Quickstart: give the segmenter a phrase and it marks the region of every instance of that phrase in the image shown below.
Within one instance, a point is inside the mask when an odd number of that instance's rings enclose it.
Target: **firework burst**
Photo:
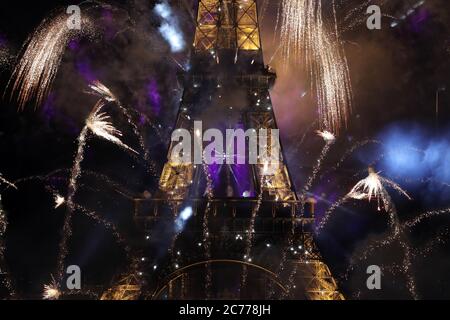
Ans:
[[[102,100],[97,102],[87,120],[86,119],[86,124],[82,130],[78,139],[78,148],[73,167],[72,168],[69,182],[68,195],[66,201],[68,209],[64,220],[63,229],[63,236],[59,246],[60,250],[58,258],[58,280],[61,280],[63,276],[64,263],[68,252],[67,243],[72,233],[71,223],[73,213],[76,208],[74,198],[78,188],[78,181],[81,174],[81,164],[84,159],[84,152],[87,142],[89,130],[95,135],[100,137],[136,154],[138,153],[129,147],[121,141],[119,137],[123,134],[113,126],[108,120],[110,119],[106,114],[100,111],[104,105],[104,101]]]
[[[17,190],[18,189],[16,185],[13,183],[4,178],[0,172],[0,184],[2,183]]]
[[[108,87],[107,87],[102,83],[97,80],[90,84],[89,83],[89,88],[93,91],[91,92],[95,94],[102,98],[108,102],[118,102],[118,100]]]
[[[250,220],[249,228],[247,231],[246,243],[244,259],[248,262],[252,262],[251,253],[253,244],[255,229],[254,231],[256,218],[258,214],[261,207],[263,196],[263,189],[262,187],[265,183],[266,178],[264,174],[264,170],[263,168],[259,184],[260,188],[256,205],[253,207]],[[248,272],[246,264],[243,267],[243,271],[241,279],[241,286],[244,286],[246,284]]]
[[[405,226],[410,228],[414,227],[420,223],[424,220],[429,219],[433,217],[442,216],[440,215],[450,214],[450,208],[446,208],[448,209],[429,211],[422,214],[421,214],[410,221],[405,222]]]
[[[15,291],[13,285],[13,281],[11,275],[8,271],[6,266],[5,255],[4,256],[5,250],[5,243],[4,238],[8,225],[8,221],[5,212],[3,211],[1,193],[0,196],[0,274],[4,277],[0,282],[8,291],[11,298],[15,296]]]
[[[6,184],[7,186],[12,187],[15,189],[17,189],[17,186],[13,183],[4,178],[0,172],[0,183]]]
[[[341,200],[336,203],[326,214],[323,220],[319,226],[319,231],[326,224],[332,212],[348,199],[369,200],[376,199],[378,206],[378,210],[381,211],[381,205],[388,214],[390,219],[391,233],[389,237],[369,246],[358,260],[361,261],[367,258],[369,254],[378,248],[391,244],[395,241],[399,244],[403,251],[402,270],[407,279],[407,288],[413,298],[418,299],[415,280],[412,271],[412,254],[404,228],[400,223],[395,205],[385,187],[391,187],[409,200],[412,198],[398,185],[392,181],[379,175],[373,168],[369,167],[369,175],[357,183],[347,195]],[[349,269],[353,268],[354,263],[351,263]]]
[[[128,109],[122,105],[119,99],[113,94],[111,90],[102,83],[100,81],[96,80],[89,85],[92,94],[94,94],[98,96],[106,102],[114,102],[118,107],[120,112],[124,115],[127,120],[128,124],[132,127],[133,132],[136,136],[138,138],[140,146],[144,153],[144,158],[147,165],[148,163],[148,169],[150,173],[156,175],[156,166],[154,162],[150,159],[150,155],[148,149],[146,148],[144,138],[138,127],[133,119],[133,117]],[[153,123],[150,122],[148,118],[145,117],[148,122],[153,126]]]
[[[43,299],[46,300],[57,300],[60,298],[61,294],[61,292],[57,283],[52,276],[52,281],[50,284],[44,285],[44,290],[42,296]]]
[[[66,201],[64,197],[58,194],[55,194],[54,196],[55,206],[54,208],[56,209],[62,206],[65,202]]]
[[[383,204],[385,210],[388,211],[391,204],[390,200],[388,198],[388,194],[384,186],[389,186],[396,190],[410,200],[411,198],[399,185],[390,180],[380,176],[379,173],[376,173],[373,168],[369,167],[369,175],[364,179],[358,182],[352,189],[347,196],[351,198],[360,200],[365,199],[371,200],[376,198],[378,205],[378,210],[381,211],[381,204]]]
[[[323,138],[326,143],[334,143],[336,139],[335,135],[330,132],[326,130],[324,131],[316,131],[317,135]]]
[[[312,170],[312,172],[308,178],[306,183],[303,189],[300,197],[301,203],[301,213],[304,213],[304,208],[307,194],[313,185],[316,178],[322,167],[322,164],[329,152],[332,145],[335,143],[336,139],[335,135],[328,131],[316,131],[317,135],[323,138],[325,142],[325,145],[322,150]]]
[[[110,117],[104,112],[100,112],[101,108],[96,109],[87,120],[86,125],[91,131],[95,135],[113,143],[120,147],[135,153],[138,154],[138,152],[128,146],[121,141],[120,138],[122,135],[121,131],[115,128],[110,121]]]

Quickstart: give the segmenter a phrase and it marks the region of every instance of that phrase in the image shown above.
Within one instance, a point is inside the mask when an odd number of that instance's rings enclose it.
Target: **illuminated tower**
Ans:
[[[142,242],[140,259],[134,272],[144,280],[139,281],[135,276],[128,276],[108,292],[105,298],[192,299],[252,298],[265,299],[343,299],[328,268],[323,262],[313,239],[312,230],[314,216],[300,216],[300,205],[281,151],[281,163],[276,170],[268,170],[268,164],[258,160],[257,164],[201,165],[173,162],[171,156],[175,143],[169,146],[167,162],[160,177],[160,190],[149,199],[136,199],[135,219],[141,231],[138,243]],[[209,128],[254,130],[267,129],[268,135],[277,127],[269,92],[276,79],[276,74],[264,65],[258,21],[256,0],[196,0],[196,27],[189,69],[182,77],[184,89],[175,128],[188,130],[192,136],[201,135],[194,127],[194,121],[202,121],[203,131]],[[268,150],[274,141],[269,139]]]

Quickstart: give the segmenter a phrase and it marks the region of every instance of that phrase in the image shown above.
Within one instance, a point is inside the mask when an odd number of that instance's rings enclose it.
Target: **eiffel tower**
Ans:
[[[203,165],[174,162],[170,156],[176,143],[171,143],[159,183],[159,192],[146,199],[135,199],[135,221],[140,231],[136,237],[140,255],[132,271],[104,294],[103,299],[281,299],[340,300],[344,297],[339,291],[329,269],[322,259],[313,239],[314,209],[303,215],[282,151],[280,156],[282,164],[269,173],[264,162],[258,160],[257,164]],[[196,4],[196,27],[189,70],[182,77],[184,89],[174,130],[186,129],[195,137],[194,121],[202,121],[203,128],[256,130],[265,129],[269,132],[278,129],[269,92],[277,76],[269,66],[264,66],[256,0],[198,0]]]

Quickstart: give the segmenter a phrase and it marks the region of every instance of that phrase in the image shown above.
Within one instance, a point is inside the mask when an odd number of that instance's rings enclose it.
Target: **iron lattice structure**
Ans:
[[[267,163],[260,161],[253,165],[200,165],[174,162],[170,156],[175,144],[169,146],[168,157],[159,181],[160,190],[150,199],[135,199],[135,220],[139,230],[135,243],[140,256],[132,273],[128,274],[103,295],[103,299],[237,299],[343,299],[328,267],[323,261],[313,239],[314,208],[303,214],[282,153],[280,157],[282,164],[275,170],[267,170]],[[181,77],[184,90],[174,130],[186,129],[195,137],[194,121],[202,121],[204,128],[237,129],[264,129],[268,132],[278,128],[272,106],[269,90],[276,80],[276,74],[264,64],[258,22],[257,2],[253,0],[199,0],[197,4],[196,26],[190,70]],[[180,226],[180,213],[187,207],[192,208],[193,215]]]

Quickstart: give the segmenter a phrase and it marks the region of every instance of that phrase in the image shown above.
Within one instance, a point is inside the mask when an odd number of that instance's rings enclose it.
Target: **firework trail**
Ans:
[[[450,208],[438,211],[431,211],[421,214],[415,218],[400,225],[401,233],[392,232],[389,236],[370,245],[364,250],[363,254],[357,257],[357,259],[353,258],[352,259],[344,277],[347,280],[349,274],[354,268],[356,264],[365,260],[376,250],[391,245],[397,240],[404,251],[404,256],[402,264],[399,268],[407,277],[407,281],[408,289],[414,298],[419,298],[416,292],[415,281],[411,274],[411,259],[420,256],[424,257],[430,253],[438,244],[442,244],[447,242],[449,232],[447,229],[441,232],[420,250],[412,251],[406,240],[405,233],[406,229],[415,227],[424,220],[427,219],[445,214],[450,213]]]
[[[407,288],[414,299],[418,299],[415,281],[411,269],[411,250],[403,227],[400,225],[396,208],[390,196],[386,190],[385,186],[391,187],[409,200],[412,198],[399,186],[390,180],[382,177],[371,168],[369,168],[369,176],[357,183],[353,189],[347,195],[347,197],[355,199],[367,199],[370,201],[376,198],[378,205],[378,210],[381,210],[380,205],[383,204],[384,209],[389,215],[392,235],[390,237],[379,242],[374,246],[370,246],[368,250],[365,250],[364,257],[368,257],[369,254],[378,247],[387,245],[397,240],[403,250],[403,272],[407,278]]]
[[[18,189],[16,185],[14,183],[10,182],[3,177],[1,173],[0,174],[0,184],[5,184],[9,187],[11,187],[17,190]]]
[[[333,16],[330,22],[335,24],[332,33],[325,29],[328,22],[323,22],[322,0],[283,0],[281,4],[281,37],[282,53],[286,61],[293,60],[298,63],[301,56],[312,81],[312,86],[316,93],[322,129],[338,134],[342,126],[346,126],[351,108],[352,93],[347,62],[339,37],[336,14],[333,0]]]
[[[424,258],[431,254],[438,245],[444,244],[448,243],[448,241],[450,234],[449,229],[446,229],[442,231],[430,241],[426,244],[425,244],[421,250],[416,250],[412,253],[412,257],[415,258],[420,256],[420,257]]]
[[[399,241],[400,245],[403,249],[404,253],[403,260],[403,271],[407,278],[407,287],[414,300],[418,300],[419,298],[416,288],[416,284],[411,268],[412,268],[411,257],[411,249],[408,243],[404,233],[402,233],[401,232]]]
[[[363,254],[356,259],[352,258],[345,274],[344,275],[344,279],[348,279],[350,272],[353,271],[357,263],[365,260],[376,250],[392,244],[397,241],[400,245],[403,250],[403,255],[402,264],[403,265],[399,266],[401,272],[406,276],[407,280],[407,288],[413,298],[413,299],[417,300],[419,297],[416,288],[415,280],[411,270],[412,266],[411,260],[414,255],[413,254],[409,245],[403,228],[400,225],[398,230],[393,230],[389,237],[375,242],[375,243],[370,245],[364,250]]]
[[[67,25],[67,16],[64,12],[58,15],[45,19],[29,39],[20,60],[14,70],[7,86],[11,91],[11,98],[17,95],[17,100],[20,110],[28,103],[35,100],[35,107],[40,106],[47,96],[58,71],[64,53],[69,41],[73,38],[84,34],[89,35],[93,33],[93,25],[87,15],[83,15],[83,31],[79,30],[69,29]]]
[[[359,15],[361,10],[365,10],[370,5],[373,0],[366,0],[361,4],[356,6],[352,6],[352,9],[350,9],[344,19],[344,22],[350,20],[354,20],[353,17],[355,14],[355,13]]]
[[[328,131],[317,131],[317,134],[324,139],[325,143],[326,143],[322,150],[320,155],[316,162],[315,166],[313,168],[312,172],[307,181],[303,189],[300,197],[301,203],[301,213],[304,214],[304,207],[306,199],[306,196],[312,186],[314,181],[322,166],[322,164],[329,151],[331,147],[334,143],[336,139],[334,135]]]
[[[99,216],[96,212],[88,210],[80,205],[76,205],[76,209],[78,210],[86,216],[90,218],[96,222],[98,224],[104,227],[111,232],[111,233],[114,237],[116,241],[116,243],[122,246],[127,256],[127,260],[131,260],[131,258],[130,254],[131,250],[128,246],[125,237],[121,234],[113,223],[106,220]]]
[[[89,88],[93,91],[89,92],[98,96],[108,102],[118,102],[118,100],[115,95],[111,92],[109,88],[108,88],[103,84],[99,81],[97,80],[89,84]]]
[[[345,160],[357,150],[369,144],[381,144],[381,142],[374,140],[369,139],[367,140],[361,141],[356,143],[353,145],[347,150],[346,150],[341,158],[332,169],[333,170],[337,170],[343,164]]]
[[[437,180],[431,177],[415,179],[408,178],[397,176],[395,176],[396,179],[400,179],[404,181],[406,183],[413,183],[418,182],[423,184],[428,183],[434,183],[439,184],[444,187],[450,187],[450,185],[449,183]]]
[[[379,249],[392,244],[393,243],[397,240],[397,235],[391,233],[389,236],[383,239],[376,241],[367,247],[362,254],[357,257],[352,257],[350,261],[349,265],[343,277],[344,279],[348,280],[349,275],[351,271],[353,271],[357,263],[361,262],[367,259],[374,252],[378,249]]]
[[[78,298],[81,296],[86,297],[90,297],[85,299],[90,300],[100,300],[100,294],[95,292],[91,290],[70,290],[65,292],[64,293],[64,297],[68,297],[73,296]]]
[[[347,13],[344,18],[342,25],[340,29],[344,32],[350,31],[359,25],[364,24],[367,20],[366,9],[371,5],[376,5],[380,7],[384,6],[388,0],[367,0],[360,4],[361,5],[354,6],[354,4],[351,4],[351,9],[347,11]],[[382,16],[391,18],[396,19],[396,18],[391,16],[387,14],[382,14]],[[386,10],[382,10],[383,12]]]
[[[393,204],[392,203],[384,186],[389,186],[404,196],[409,200],[411,200],[411,198],[399,185],[388,179],[380,176],[379,173],[376,173],[373,168],[369,167],[369,175],[364,179],[358,182],[352,189],[347,196],[351,198],[360,200],[363,199],[368,199],[370,202],[372,199],[376,199],[378,204],[378,208],[379,212],[381,209],[380,205],[383,204],[386,211],[389,211],[389,207]]]
[[[15,296],[15,292],[13,284],[13,281],[9,272],[7,269],[5,259],[4,253],[5,251],[4,236],[6,232],[8,225],[8,221],[5,212],[3,211],[1,194],[0,197],[0,273],[3,277],[3,286],[8,290],[10,298]]]
[[[104,113],[100,113],[101,109],[104,105],[104,101],[101,100],[97,102],[87,120],[86,119],[86,124],[82,130],[78,139],[78,147],[77,152],[71,172],[69,182],[68,193],[66,201],[67,205],[67,212],[64,220],[62,241],[60,243],[60,252],[58,258],[58,280],[61,281],[63,276],[65,259],[67,255],[67,244],[68,240],[71,236],[71,222],[73,213],[77,207],[74,202],[74,198],[78,187],[78,182],[81,172],[81,163],[84,158],[84,150],[86,146],[89,132],[90,130],[94,134],[103,138],[127,150],[138,153],[123,143],[117,136],[121,136],[121,132],[116,129],[106,120],[110,119]]]
[[[246,243],[244,259],[245,259],[249,262],[252,262],[251,253],[253,242],[255,230],[254,231],[256,217],[260,209],[262,201],[263,195],[263,188],[265,177],[262,172],[260,180],[260,188],[258,196],[256,205],[252,209],[249,227],[247,231]],[[248,271],[246,265],[244,265],[242,274],[241,283],[241,287],[245,286],[247,278]]]
[[[77,204],[73,204],[74,209],[80,211],[84,215],[88,217],[111,232],[111,233],[115,239],[116,243],[122,246],[126,254],[127,260],[132,261],[131,250],[127,244],[125,239],[118,230],[114,224],[108,221],[101,217],[95,212],[89,210],[82,206]],[[47,297],[43,299],[58,299],[61,293],[55,280],[53,278],[53,282],[49,285],[45,286],[44,293]],[[55,190],[48,186],[48,190],[54,195],[55,203],[55,209],[61,206],[66,203],[65,198],[59,195]]]
[[[203,239],[205,255],[205,260],[210,260],[211,256],[211,244],[209,228],[209,217],[211,209],[211,202],[210,202],[213,197],[213,182],[211,177],[207,166],[205,160],[205,156],[203,153],[203,170],[207,183],[205,192],[207,196],[207,203],[204,214],[203,223]],[[211,299],[212,276],[212,272],[210,264],[205,265],[206,269],[205,290],[207,300]]]
[[[47,182],[49,179],[54,178],[54,176],[61,172],[68,171],[68,169],[56,169],[58,170],[53,170],[53,171],[47,174],[43,175],[35,175],[22,178],[18,179],[13,182],[14,185],[19,185],[26,182],[34,180],[38,180]]]
[[[62,206],[65,202],[65,198],[62,196],[58,194],[54,194],[54,198],[55,204],[54,208],[56,209]]]
[[[306,196],[312,185],[316,177],[322,166],[323,161],[327,155],[332,145],[336,142],[336,136],[329,131],[325,130],[326,131],[316,131],[317,135],[323,138],[325,142],[325,145],[321,153],[305,186],[300,197],[301,207],[300,209],[302,216],[304,213],[306,199]],[[288,291],[283,294],[283,297],[287,297],[290,293],[293,286],[293,281],[296,274],[298,270],[298,265],[295,265],[293,269],[290,274],[288,282],[290,284],[288,287]],[[286,259],[287,253],[283,257],[283,259]],[[283,270],[281,267],[281,271]]]
[[[316,227],[316,232],[318,235],[328,222],[332,214],[337,208],[342,206],[347,200],[348,202],[349,197],[350,196],[346,195],[339,200],[334,203],[326,212],[324,216],[321,220],[317,228]]]
[[[107,186],[111,188],[118,193],[128,199],[133,200],[138,196],[131,191],[126,189],[119,183],[113,180],[106,175],[92,171],[88,170],[83,170],[83,176],[91,176],[98,180],[102,180]],[[41,181],[45,183],[50,183],[57,179],[67,183],[68,177],[60,177],[59,174],[68,172],[71,173],[71,169],[58,169],[44,175],[36,175],[18,179],[14,181],[14,184],[17,185],[30,181],[37,180]],[[48,187],[49,191],[54,195],[55,206],[62,202],[58,207],[65,203],[66,199],[54,190]],[[105,185],[101,189],[95,188],[91,185],[86,185],[79,181],[77,182],[79,187],[85,187],[95,191],[105,191]]]
[[[127,247],[125,239],[120,233],[117,229],[114,224],[100,217],[96,212],[87,210],[86,208],[78,204],[74,204],[75,209],[78,210],[86,216],[90,218],[99,224],[103,226],[112,233],[115,238],[117,243],[122,245],[127,253],[128,254],[131,250]],[[56,209],[65,204],[66,202],[65,198],[58,194],[55,190],[48,186],[48,190],[54,195],[55,206],[54,208]]]
[[[315,166],[314,166],[311,174],[307,181],[307,182],[304,187],[303,192],[305,194],[309,191],[317,175],[321,168],[323,160],[324,160],[328,153],[331,147],[331,146],[335,141],[331,134],[329,136],[329,132],[321,133],[323,132],[318,132],[319,135],[323,137],[326,143],[322,150],[320,155],[316,162]]]
[[[133,117],[128,109],[123,106],[118,98],[113,94],[111,90],[104,85],[104,84],[97,80],[90,84],[89,87],[92,91],[90,91],[103,99],[108,102],[115,102],[118,107],[120,111],[125,117],[128,123],[131,127],[136,137],[138,138],[141,149],[144,151],[144,158],[146,162],[149,166],[148,169],[152,174],[156,174],[156,165],[151,161],[149,152],[145,145],[144,137],[133,119]],[[150,122],[147,117],[148,122]]]
[[[415,218],[410,221],[405,222],[405,226],[410,228],[414,227],[418,224],[422,222],[422,221],[430,218],[439,216],[450,213],[450,208],[447,208],[447,209],[431,211],[421,214]]]
[[[123,196],[127,199],[134,201],[139,195],[123,187],[123,185],[113,180],[106,175],[91,171],[87,170],[83,170],[83,176],[91,176],[106,183],[108,187],[110,187],[117,193]],[[79,185],[90,189],[98,192],[103,191],[105,191],[105,187],[103,186],[99,189],[100,188],[95,188],[91,185],[87,185],[80,182]]]
[[[301,137],[298,141],[298,142],[295,147],[295,149],[299,148],[303,143],[306,138],[306,137],[312,128],[316,125],[317,121],[316,119],[315,121],[310,124],[303,133]]]
[[[65,259],[67,255],[68,251],[67,247],[67,243],[72,233],[71,227],[72,219],[72,215],[76,207],[74,202],[74,198],[78,187],[77,183],[81,172],[81,163],[84,158],[84,151],[87,141],[89,131],[86,125],[82,130],[80,135],[78,139],[78,147],[77,152],[71,172],[69,182],[67,200],[66,198],[67,210],[66,215],[64,221],[62,233],[62,238],[59,247],[59,253],[57,261],[57,269],[58,283],[62,282],[64,271],[64,267]]]
[[[295,229],[296,225],[295,218],[296,215],[294,211],[292,217],[292,228],[290,233],[289,234],[286,242],[287,242],[282,251],[280,262],[278,269],[276,273],[281,279],[281,274],[282,274],[285,268],[285,264],[287,260],[289,249],[293,247],[293,243],[295,234]],[[273,299],[272,298],[275,293],[275,290],[273,282],[269,283],[269,299]]]
[[[380,145],[385,145],[380,141],[371,139],[367,139],[367,140],[357,142],[344,152],[343,156],[340,159],[329,171],[330,172],[334,171],[340,168],[345,161],[357,150],[366,146],[369,144]],[[385,157],[385,153],[382,153],[377,157],[367,166],[372,167],[374,166]],[[423,150],[411,147],[407,147],[406,149],[416,152],[420,153],[425,154],[425,151]],[[356,177],[362,173],[364,171],[357,171],[353,177]],[[445,183],[441,183],[444,184],[445,186]]]
[[[375,172],[373,168],[369,167],[369,172],[368,176],[357,183],[350,192],[331,206],[320,223],[316,230],[319,232],[325,227],[334,211],[350,199],[356,199],[361,200],[366,199],[370,201],[374,198],[377,202],[379,211],[381,211],[381,205],[383,205],[383,209],[387,212],[389,216],[391,235],[387,238],[370,245],[359,258],[358,261],[364,261],[374,251],[379,248],[383,247],[397,241],[403,250],[403,259],[402,268],[403,272],[407,278],[407,288],[414,299],[418,298],[415,282],[411,269],[411,250],[403,228],[400,224],[396,208],[389,194],[385,187],[391,187],[409,200],[412,198],[398,185],[392,181],[381,176]],[[356,261],[352,260],[345,276],[345,278],[354,267]]]

